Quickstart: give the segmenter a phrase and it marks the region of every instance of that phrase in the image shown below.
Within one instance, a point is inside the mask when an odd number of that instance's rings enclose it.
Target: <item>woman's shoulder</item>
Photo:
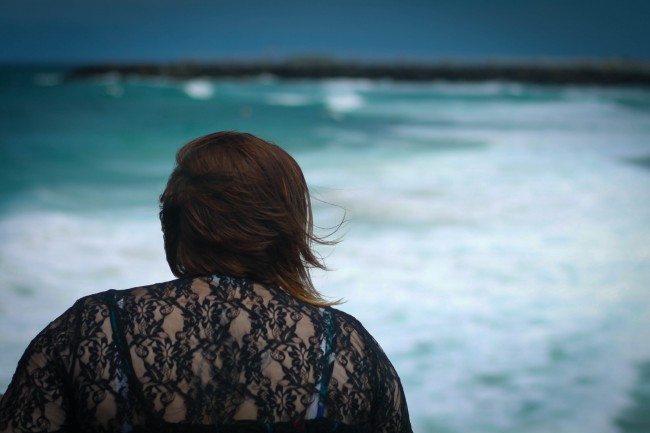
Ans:
[[[336,323],[340,325],[338,326],[348,332],[353,332],[358,333],[361,337],[374,339],[370,333],[366,328],[361,321],[351,314],[334,307],[326,307],[331,313],[335,319]]]
[[[370,332],[366,328],[361,321],[351,314],[345,312],[335,308],[327,307],[332,313],[335,319],[337,326],[337,339],[341,346],[355,348],[365,356],[369,356],[381,363],[386,362],[387,358],[380,344]]]
[[[108,301],[109,297],[114,299],[131,297],[138,298],[154,293],[161,293],[166,290],[170,290],[184,283],[182,279],[158,283],[117,290],[113,289],[98,292],[86,295],[78,299],[67,309],[47,325],[40,333],[62,332],[62,328],[69,328],[78,327],[80,322],[88,323],[89,322],[103,322],[108,316]]]

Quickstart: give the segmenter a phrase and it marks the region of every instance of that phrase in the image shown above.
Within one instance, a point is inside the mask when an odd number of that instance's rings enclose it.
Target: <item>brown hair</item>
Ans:
[[[310,268],[326,269],[322,261],[312,250],[312,244],[331,244],[336,242],[314,236],[310,196],[302,171],[295,160],[280,147],[247,133],[231,132],[218,132],[192,140],[181,148],[176,155],[176,165],[160,198],[160,216],[167,262],[176,277],[218,274],[250,278],[259,282],[278,286],[295,297],[315,305],[331,305],[338,302],[328,302],[313,286],[309,272]]]

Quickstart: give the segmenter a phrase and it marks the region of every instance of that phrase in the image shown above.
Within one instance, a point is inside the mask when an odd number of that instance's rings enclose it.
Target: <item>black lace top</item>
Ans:
[[[179,280],[121,291],[110,291],[82,298],[41,332],[31,343],[19,363],[12,381],[0,403],[0,431],[161,432],[411,432],[408,410],[398,375],[377,343],[356,319],[331,307],[319,308],[295,299],[281,290],[237,278],[209,277]]]

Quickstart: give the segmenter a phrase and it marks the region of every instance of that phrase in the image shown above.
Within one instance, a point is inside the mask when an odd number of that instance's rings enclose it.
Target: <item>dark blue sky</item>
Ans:
[[[620,57],[650,60],[650,0],[546,0],[542,1],[510,0],[367,0],[101,0],[0,0],[0,62],[81,62],[111,60],[167,60],[188,59],[267,58],[278,59],[294,55],[318,54],[350,59],[374,59],[407,60],[415,59],[556,58],[601,58]]]

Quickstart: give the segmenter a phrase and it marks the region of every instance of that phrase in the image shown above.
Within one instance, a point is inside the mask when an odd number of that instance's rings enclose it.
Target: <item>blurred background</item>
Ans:
[[[650,61],[650,40],[647,30],[650,3],[639,1],[338,1],[185,0],[79,1],[1,0],[0,31],[0,362],[0,393],[5,391],[20,356],[35,334],[83,295],[173,279],[164,259],[156,203],[173,165],[175,150],[194,137],[218,130],[248,131],[283,146],[300,162],[315,199],[316,224],[327,229],[346,215],[345,241],[321,252],[332,271],[315,273],[316,284],[327,295],[348,300],[340,307],[360,319],[385,349],[402,377],[415,433],[650,432],[650,89],[646,86],[538,85],[506,80],[475,82],[315,79],[286,80],[266,75],[251,79],[231,78],[101,75],[74,80],[66,78],[73,67],[96,63],[271,61],[308,57],[354,62],[513,62]]]

